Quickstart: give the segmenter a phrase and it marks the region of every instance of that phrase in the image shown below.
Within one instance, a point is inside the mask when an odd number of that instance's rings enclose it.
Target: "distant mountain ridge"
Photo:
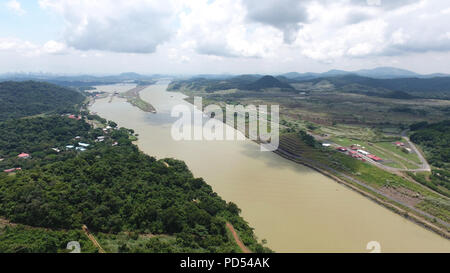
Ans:
[[[408,78],[422,78],[445,77],[450,77],[450,75],[446,74],[438,73],[426,75],[422,75],[408,70],[391,67],[379,67],[372,69],[364,69],[355,71],[333,70],[323,73],[313,73],[309,72],[305,73],[291,72],[284,74],[280,75],[292,80],[308,80],[317,78],[330,77],[350,75],[355,75],[359,76],[372,78],[377,79],[385,79]]]
[[[47,82],[55,84],[62,86],[72,86],[74,87],[89,86],[107,84],[112,84],[129,81],[150,81],[154,79],[157,75],[142,75],[137,73],[131,72],[123,73],[117,75],[100,76],[86,75],[56,75],[52,74],[32,73],[12,73],[4,74],[0,75],[0,82],[5,81],[34,81]]]
[[[209,93],[213,93],[217,91],[235,89],[243,91],[259,91],[277,88],[281,91],[292,92],[314,92],[319,90],[324,91],[333,91],[347,93],[354,93],[372,96],[396,99],[432,98],[441,99],[450,99],[450,77],[421,78],[417,77],[385,79],[379,79],[344,73],[338,70],[334,70],[320,77],[310,74],[299,77],[296,73],[291,73],[280,76],[243,75],[224,79],[216,79],[194,78],[183,80],[175,80],[169,86],[169,91],[180,91],[184,90],[197,91],[205,91]],[[298,76],[292,80],[287,77],[289,77]]]

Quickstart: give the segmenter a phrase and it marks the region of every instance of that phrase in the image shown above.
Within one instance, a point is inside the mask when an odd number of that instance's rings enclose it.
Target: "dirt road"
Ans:
[[[226,225],[226,226],[232,234],[234,238],[235,241],[242,251],[244,253],[252,253],[243,243],[240,239],[237,233],[234,228],[231,224],[227,222]]]

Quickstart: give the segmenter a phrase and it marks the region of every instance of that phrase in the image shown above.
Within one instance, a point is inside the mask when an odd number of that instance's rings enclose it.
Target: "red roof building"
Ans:
[[[32,157],[28,154],[26,153],[22,153],[18,155],[19,158],[23,158],[24,159]]]
[[[382,159],[374,155],[369,155],[366,157],[368,157],[373,160],[377,162],[382,161]]]
[[[395,142],[395,145],[398,146],[404,146],[406,145],[402,142]]]
[[[14,168],[13,169],[8,169],[3,171],[6,173],[11,173],[17,170]]]
[[[337,148],[337,150],[343,152],[347,152],[348,150],[348,149],[344,147],[341,147]]]
[[[77,116],[72,114],[67,117],[71,119],[81,120],[83,118],[79,115]]]

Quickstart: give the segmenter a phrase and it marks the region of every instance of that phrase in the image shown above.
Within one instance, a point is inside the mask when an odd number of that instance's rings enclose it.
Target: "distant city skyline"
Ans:
[[[96,1],[44,0],[27,1],[21,0],[0,0],[0,74],[21,72],[67,74],[94,74],[101,75],[134,72],[142,74],[281,74],[289,72],[324,72],[334,69],[350,71],[388,66],[409,70],[421,74],[450,73],[450,4],[444,0],[282,0],[167,0],[163,1],[143,0],[100,0]]]

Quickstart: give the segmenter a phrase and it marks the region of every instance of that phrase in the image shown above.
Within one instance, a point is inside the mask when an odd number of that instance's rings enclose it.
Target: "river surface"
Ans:
[[[190,104],[183,100],[184,95],[166,91],[167,84],[160,83],[141,91],[141,97],[153,105],[157,110],[157,114],[145,113],[129,104],[124,99],[114,98],[110,104],[108,99],[98,99],[90,109],[107,119],[116,121],[120,126],[134,129],[139,135],[138,147],[145,152],[160,159],[169,157],[184,160],[196,177],[203,177],[223,199],[236,203],[242,210],[242,215],[255,230],[257,237],[268,241],[267,246],[277,252],[370,252],[365,248],[370,241],[380,242],[382,252],[450,252],[450,240],[445,239],[422,227],[413,223],[313,170],[285,159],[271,152],[261,152],[258,145],[248,140],[242,141],[175,141],[171,136],[172,124],[178,119],[169,116],[174,105],[186,105],[192,108]],[[101,88],[113,92],[114,88]]]

